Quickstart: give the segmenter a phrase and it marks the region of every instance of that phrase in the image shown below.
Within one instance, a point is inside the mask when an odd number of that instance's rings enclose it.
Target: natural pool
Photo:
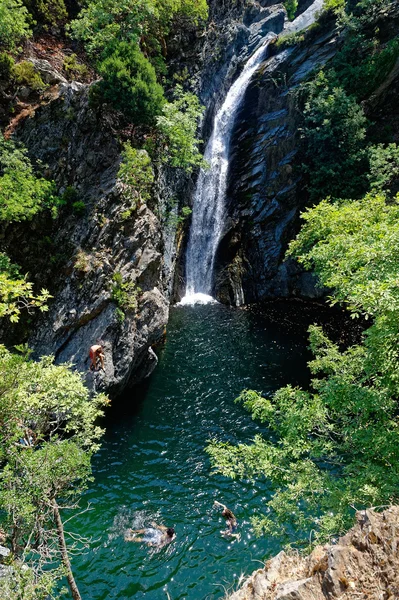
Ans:
[[[197,600],[222,598],[226,590],[237,584],[240,574],[247,574],[260,566],[260,559],[279,550],[278,541],[254,538],[249,522],[250,517],[262,509],[269,493],[267,482],[256,484],[237,482],[211,475],[209,461],[203,448],[210,437],[233,441],[249,441],[258,429],[246,411],[233,401],[243,388],[250,387],[267,394],[288,383],[306,385],[309,377],[306,367],[308,357],[305,320],[313,318],[303,316],[301,306],[293,317],[284,304],[266,315],[218,306],[172,308],[166,344],[161,350],[159,366],[146,384],[133,390],[117,401],[107,415],[107,430],[101,450],[94,461],[95,480],[85,495],[82,504],[90,502],[92,510],[74,519],[71,529],[93,538],[87,553],[73,559],[73,566],[82,597],[87,600],[128,599],[167,600],[167,594],[173,600]],[[157,552],[139,544],[124,542],[124,532],[129,527],[140,527],[147,518],[176,528],[177,538],[173,544]],[[225,523],[212,505],[215,499],[230,507],[240,520],[241,541],[230,542],[219,535]]]

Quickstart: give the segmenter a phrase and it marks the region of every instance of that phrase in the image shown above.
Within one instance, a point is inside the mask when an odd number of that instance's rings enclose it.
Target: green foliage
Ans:
[[[370,147],[369,151],[370,163],[370,171],[369,178],[372,190],[382,191],[386,191],[390,190],[393,183],[399,180],[399,148],[396,144],[392,143],[386,146],[382,144]]]
[[[180,84],[175,87],[175,101],[164,105],[161,116],[157,116],[157,125],[163,139],[163,145],[162,160],[174,167],[181,167],[190,173],[194,167],[205,167],[206,164],[199,149],[199,144],[203,142],[196,137],[198,127],[198,123],[204,112],[204,108],[200,103],[196,95],[184,91]]]
[[[338,14],[342,14],[345,8],[345,4],[346,4],[345,0],[324,0],[323,5],[323,11],[326,11],[331,12],[338,15]]]
[[[113,274],[113,284],[111,288],[111,299],[118,305],[117,314],[120,321],[123,321],[127,311],[136,311],[138,307],[138,297],[141,291],[141,289],[137,286],[135,282],[128,280],[124,281],[123,275],[119,272]]]
[[[131,146],[129,141],[124,146],[122,153],[122,161],[118,173],[118,177],[123,186],[122,195],[124,199],[128,202],[129,208],[123,213],[122,217],[124,220],[130,217],[133,211],[138,207],[150,200],[154,181],[154,174],[150,157],[145,150],[139,150]]]
[[[27,569],[25,565],[20,565],[16,563],[12,564],[13,572],[11,577],[4,576],[0,578],[0,597],[4,600],[49,600],[54,598],[56,580],[63,574],[49,573],[37,574],[31,569]]]
[[[270,429],[267,437],[257,436],[251,445],[234,446],[214,441],[208,449],[213,463],[218,471],[230,477],[266,478],[272,482],[275,492],[269,503],[267,516],[259,516],[254,523],[256,531],[289,537],[301,535],[300,544],[307,544],[308,532],[312,530],[315,542],[327,540],[330,535],[338,535],[351,525],[355,507],[379,506],[399,501],[399,418],[397,410],[397,399],[399,392],[399,288],[396,281],[399,268],[399,198],[389,202],[381,195],[369,195],[361,201],[323,202],[303,214],[305,224],[296,240],[290,245],[290,252],[307,268],[316,271],[323,285],[332,289],[332,303],[345,303],[354,316],[358,314],[373,318],[373,323],[366,333],[364,343],[350,347],[344,351],[330,341],[319,327],[310,327],[310,344],[315,358],[308,364],[314,377],[310,391],[295,389],[290,386],[279,390],[270,400],[253,391],[245,391],[239,399],[249,411]]]
[[[26,8],[20,0],[0,0],[0,46],[14,51],[23,38],[30,36],[31,33],[29,25],[29,14]]]
[[[35,214],[45,207],[55,209],[57,202],[54,183],[34,175],[33,168],[26,151],[23,147],[10,140],[6,140],[0,134],[0,221],[14,222],[32,219]]]
[[[123,114],[126,119],[131,121],[135,124],[154,125],[157,114],[159,115],[165,102],[162,88],[157,82],[155,70],[149,61],[143,55],[134,43],[122,42],[115,46],[111,54],[99,64],[98,69],[103,79],[91,88],[91,100],[93,104],[108,103]]]
[[[176,227],[181,225],[190,217],[192,213],[192,209],[188,206],[184,206],[181,210],[181,214],[171,211],[168,218],[168,224],[172,226],[172,227]]]
[[[358,101],[369,98],[372,94],[387,77],[393,68],[399,56],[399,39],[392,40],[382,48],[376,38],[369,39],[361,32],[356,32],[348,36],[343,47],[333,61],[334,71],[329,72],[334,84],[344,88],[347,94],[355,96]]]
[[[14,355],[0,345],[0,372],[1,390],[0,413],[0,461],[2,465],[2,475],[0,483],[0,523],[6,534],[16,559],[24,559],[31,568],[35,578],[50,588],[51,580],[61,575],[58,565],[61,559],[59,549],[55,507],[74,506],[82,491],[91,477],[91,456],[99,449],[99,441],[102,431],[95,423],[102,414],[102,408],[108,401],[104,395],[91,395],[83,383],[80,375],[72,371],[69,365],[55,366],[52,357],[45,357],[37,362],[30,361],[26,355]]]
[[[170,23],[175,16],[180,14],[185,16],[195,23],[200,19],[206,19],[208,12],[206,0],[97,0],[90,2],[83,9],[76,20],[71,23],[71,31],[74,38],[82,40],[89,53],[100,53],[117,42],[123,41],[136,43],[142,38],[146,38],[148,43],[150,38],[155,36],[158,40],[168,33]]]
[[[281,50],[287,47],[302,43],[305,39],[305,34],[302,32],[294,32],[292,33],[280,34],[276,41],[276,45],[279,50]]]
[[[66,6],[64,0],[24,0],[26,5],[36,21],[46,27],[50,26],[63,25],[68,17]]]
[[[13,58],[6,52],[0,52],[0,80],[8,82],[10,81],[13,75],[15,62]]]
[[[290,246],[290,253],[296,256],[305,267],[315,269],[323,286],[334,289],[334,298],[336,302],[347,303],[352,312],[375,316],[382,312],[389,314],[396,310],[399,298],[396,284],[399,265],[395,253],[399,231],[399,205],[397,201],[387,203],[383,195],[369,195],[362,200],[355,202],[346,200],[332,203],[327,200],[321,202],[318,206],[303,213],[302,217],[305,223],[298,237]]]
[[[310,175],[309,190],[311,200],[318,200],[327,196],[338,197],[351,197],[360,195],[366,191],[366,180],[364,174],[367,166],[365,149],[366,141],[366,127],[367,121],[362,108],[358,105],[353,97],[347,95],[342,87],[331,87],[329,75],[321,71],[314,80],[306,85],[307,100],[304,109],[304,123],[302,132],[305,163],[302,169]]]
[[[46,289],[42,289],[39,295],[33,292],[33,284],[20,275],[19,269],[16,265],[12,264],[8,257],[3,253],[0,253],[0,318],[7,317],[13,322],[18,322],[21,311],[25,310],[32,313],[36,308],[43,312],[47,310],[47,300],[52,297]]]
[[[284,2],[284,6],[287,12],[288,19],[291,21],[294,20],[298,7],[298,0],[285,0]]]
[[[35,70],[34,65],[28,61],[23,61],[14,65],[13,71],[14,79],[18,84],[23,85],[30,87],[33,91],[41,91],[45,89],[46,85],[43,81],[39,74]]]
[[[64,60],[63,67],[64,70],[68,76],[74,79],[87,79],[89,72],[87,66],[84,64],[79,62],[76,54],[71,54],[70,56],[66,56]]]

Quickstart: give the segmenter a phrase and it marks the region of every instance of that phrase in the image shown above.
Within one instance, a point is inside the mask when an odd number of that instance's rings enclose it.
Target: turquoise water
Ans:
[[[172,308],[166,344],[160,351],[160,365],[146,384],[133,390],[117,401],[107,415],[107,430],[101,450],[94,460],[95,481],[85,495],[83,504],[89,502],[92,509],[77,518],[69,527],[83,535],[92,535],[92,540],[86,553],[73,559],[73,568],[84,600],[127,599],[167,600],[167,594],[174,600],[186,598],[192,600],[222,598],[226,590],[236,586],[241,574],[247,574],[260,566],[260,560],[279,550],[278,541],[253,537],[249,519],[261,510],[270,493],[267,483],[235,482],[211,475],[209,461],[204,449],[207,440],[214,437],[234,442],[249,441],[258,429],[245,410],[233,401],[243,388],[250,387],[268,394],[286,383],[306,385],[308,381],[306,339],[303,325],[295,325],[295,319],[284,318],[284,307],[270,317],[220,306]],[[142,545],[123,541],[127,527],[140,527],[152,520],[176,528],[176,541],[159,552]],[[228,541],[220,535],[225,522],[212,506],[215,499],[232,508],[240,523],[241,541]]]

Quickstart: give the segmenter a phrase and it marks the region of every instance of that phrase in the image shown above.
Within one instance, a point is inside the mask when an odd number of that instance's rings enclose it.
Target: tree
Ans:
[[[122,159],[119,171],[117,176],[123,185],[123,196],[129,203],[130,207],[130,211],[134,210],[143,203],[148,202],[151,197],[151,193],[154,182],[154,175],[151,160],[146,150],[133,148],[128,141],[124,146],[122,154]]]
[[[163,144],[162,160],[174,167],[180,167],[191,173],[193,167],[204,167],[205,163],[202,155],[199,149],[199,144],[203,141],[198,139],[196,135],[198,127],[198,123],[204,112],[204,108],[200,103],[196,95],[184,91],[180,85],[177,85],[174,92],[176,98],[174,102],[165,104],[162,110],[162,114],[156,118],[158,130],[161,132],[161,141]]]
[[[47,302],[51,297],[49,293],[46,289],[42,289],[38,295],[33,292],[33,284],[20,275],[19,269],[16,265],[12,264],[8,257],[3,253],[0,253],[0,318],[7,317],[13,322],[18,322],[21,311],[25,310],[32,313],[36,308],[43,312],[48,311]]]
[[[89,53],[99,54],[117,42],[123,41],[136,43],[141,39],[146,38],[150,32],[155,32],[157,38],[162,39],[167,34],[171,22],[176,15],[180,14],[185,16],[194,23],[207,18],[208,9],[206,0],[96,0],[88,3],[86,7],[82,9],[77,19],[72,22],[70,26],[73,37],[83,41]]]
[[[254,523],[256,531],[292,537],[301,545],[308,544],[310,531],[315,541],[325,541],[330,535],[339,535],[352,523],[356,509],[369,506],[379,506],[399,500],[399,419],[397,411],[397,398],[399,394],[399,288],[398,283],[399,261],[399,199],[387,202],[383,195],[369,195],[358,201],[324,202],[303,214],[305,223],[297,239],[291,244],[290,251],[306,268],[314,270],[319,276],[321,284],[332,290],[332,301],[346,304],[354,317],[359,314],[373,318],[373,324],[365,333],[363,343],[343,350],[329,340],[319,327],[310,327],[310,345],[315,357],[309,364],[313,377],[310,391],[289,387],[278,390],[272,398],[264,398],[256,391],[246,391],[238,398],[250,412],[268,428],[268,436],[257,435],[252,445],[233,446],[214,440],[208,449],[213,464],[218,471],[230,477],[266,478],[272,482],[274,493],[268,504],[268,514],[257,518]]]
[[[69,561],[67,543],[61,516],[62,509],[76,507],[76,502],[91,476],[91,456],[97,451],[102,431],[95,423],[108,401],[104,395],[90,396],[81,379],[80,375],[72,371],[69,365],[55,366],[52,357],[44,357],[38,362],[30,361],[26,355],[12,354],[0,345],[0,461],[2,468],[0,484],[0,522],[9,539],[14,558],[22,561],[30,567],[34,584],[40,585],[43,577],[50,574],[54,580],[63,574],[56,566],[62,562],[74,600],[80,599]]]
[[[20,0],[0,0],[0,46],[12,50],[16,48],[22,39],[30,35],[29,17],[29,13]]]
[[[99,71],[103,78],[91,88],[91,101],[95,104],[108,103],[121,113],[124,118],[136,124],[151,125],[155,124],[156,116],[160,113],[165,102],[162,88],[157,82],[155,70],[149,61],[143,55],[134,43],[122,42],[116,45],[112,53],[99,64]]]
[[[68,16],[67,9],[64,0],[25,0],[25,3],[30,12],[38,23],[45,26],[52,25],[52,26],[64,24]]]
[[[389,191],[394,183],[399,180],[399,147],[394,143],[386,145],[381,144],[370,147],[369,151],[370,167],[370,172],[368,176],[370,183],[372,189],[378,191]]]
[[[0,221],[15,222],[32,219],[39,211],[46,207],[55,209],[57,202],[54,183],[43,178],[39,178],[35,176],[32,165],[23,146],[11,140],[6,140],[0,133]]]
[[[366,170],[366,155],[365,150],[366,127],[367,121],[363,111],[354,98],[347,95],[342,87],[334,87],[334,73],[321,71],[314,80],[306,85],[307,98],[304,109],[304,123],[302,131],[305,162],[303,168],[309,175],[309,189],[311,200],[319,200],[328,196],[337,197],[355,197],[365,192],[367,188],[364,174]]]

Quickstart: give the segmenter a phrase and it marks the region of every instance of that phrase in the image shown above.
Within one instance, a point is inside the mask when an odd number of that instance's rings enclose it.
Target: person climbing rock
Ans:
[[[104,365],[104,357],[103,346],[98,344],[96,345],[91,346],[89,353],[90,361],[91,359],[90,370],[96,371],[99,363],[101,365],[101,369],[105,372]]]
[[[130,529],[127,532],[125,536],[125,541],[132,542],[145,543],[149,546],[154,547],[163,547],[173,541],[176,536],[174,528],[168,528],[162,525],[158,525],[152,521],[151,527],[136,530]],[[136,537],[141,536],[143,537]]]
[[[226,521],[227,529],[222,531],[221,530],[221,534],[225,536],[235,537],[239,539],[241,534],[236,533],[238,526],[238,522],[235,516],[231,510],[224,505],[218,502],[219,501],[214,501],[214,506],[218,508],[222,508],[222,515]]]

